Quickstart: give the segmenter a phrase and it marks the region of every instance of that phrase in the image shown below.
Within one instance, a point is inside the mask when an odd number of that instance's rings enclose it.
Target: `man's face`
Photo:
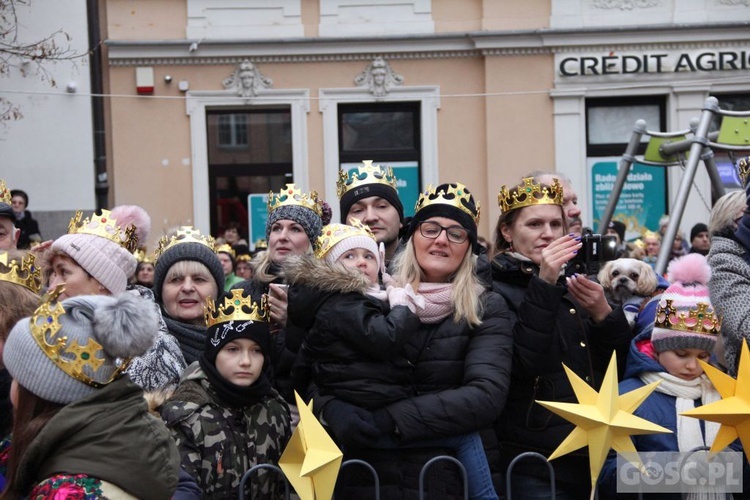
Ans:
[[[699,233],[693,238],[691,242],[693,247],[697,250],[704,251],[708,251],[710,248],[710,242],[709,233],[705,231]]]
[[[16,229],[13,221],[9,218],[0,216],[0,250],[6,250],[15,249],[20,231],[21,230]]]
[[[370,227],[378,243],[383,243],[386,247],[396,241],[397,241],[400,228],[402,227],[399,216],[398,210],[386,200],[376,196],[361,199],[352,205],[346,217],[347,222],[351,217],[359,220]]]
[[[26,207],[25,199],[21,196],[13,196],[11,200],[12,204],[13,211],[17,214],[21,214],[25,211]]]
[[[577,194],[569,183],[558,178],[563,189],[563,209],[567,218],[568,232],[580,236],[582,229],[581,209],[578,206],[578,198]],[[556,177],[552,175],[542,175],[535,180],[544,184],[551,185]]]

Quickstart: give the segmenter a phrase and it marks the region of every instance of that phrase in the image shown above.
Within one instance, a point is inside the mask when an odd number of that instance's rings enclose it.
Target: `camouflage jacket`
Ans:
[[[212,390],[197,361],[187,369],[176,392],[160,409],[160,413],[176,442],[181,456],[183,469],[194,478],[203,493],[203,498],[238,498],[240,481],[247,470],[258,464],[277,464],[281,454],[291,434],[289,408],[283,399],[275,391],[261,402],[241,409],[231,408],[223,404]],[[279,489],[282,478],[273,471],[262,469],[245,484],[252,485],[246,492],[247,498],[280,498],[284,489]]]

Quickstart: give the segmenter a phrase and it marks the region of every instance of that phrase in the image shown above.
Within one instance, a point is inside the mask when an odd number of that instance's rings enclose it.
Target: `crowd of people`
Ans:
[[[553,459],[554,481],[543,461],[519,461],[507,485],[506,471],[515,457],[530,450],[549,457],[575,426],[538,404],[537,400],[577,403],[565,366],[598,391],[612,353],[617,353],[622,393],[658,380],[663,382],[635,413],[674,432],[635,439],[638,451],[688,451],[713,444],[718,426],[681,416],[679,412],[720,399],[698,360],[736,374],[739,350],[750,318],[746,292],[750,287],[750,223],[745,193],[730,193],[716,203],[708,225],[695,224],[688,241],[676,238],[666,276],[656,276],[652,268],[661,243],[659,232],[645,232],[637,243],[626,242],[626,224],[613,220],[607,231],[617,237],[617,260],[594,275],[573,265],[586,232],[571,181],[553,172],[533,171],[517,183],[499,187],[499,215],[490,243],[479,236],[480,200],[461,182],[443,183],[420,194],[412,217],[405,217],[392,169],[366,162],[337,179],[341,222],[331,222],[331,208],[315,194],[289,184],[269,197],[265,239],[249,247],[235,224],[216,239],[186,225],[161,237],[153,254],[142,248],[150,230],[150,217],[141,207],[124,205],[92,214],[76,213],[65,236],[43,243],[24,192],[0,188],[0,428],[0,498],[237,498],[244,473],[258,464],[277,465],[299,419],[295,391],[307,402],[347,458],[363,459],[377,470],[382,498],[416,498],[421,468],[429,458],[450,454],[465,468],[469,498],[535,498],[589,498],[591,491],[587,448]],[[443,463],[425,485],[427,494],[442,498],[462,497],[463,484],[453,465]],[[262,468],[245,483],[247,498],[282,498],[283,476]],[[337,498],[372,498],[372,476],[349,469],[338,477]],[[602,496],[616,495],[614,454],[604,466],[598,489]],[[699,309],[712,315],[710,323],[680,321]]]

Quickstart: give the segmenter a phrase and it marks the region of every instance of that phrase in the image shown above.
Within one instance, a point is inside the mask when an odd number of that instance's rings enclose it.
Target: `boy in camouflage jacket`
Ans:
[[[206,312],[207,332],[205,349],[201,357],[186,370],[176,391],[161,408],[161,414],[178,446],[184,470],[194,478],[206,498],[238,498],[242,475],[253,466],[264,463],[276,464],[291,434],[288,406],[271,385],[269,375],[270,365],[263,353],[269,352],[270,337],[264,300],[260,305],[242,295],[241,289],[223,294],[217,307],[210,301]],[[273,472],[261,470],[247,483],[252,485],[246,493],[253,498],[280,498],[279,477]]]

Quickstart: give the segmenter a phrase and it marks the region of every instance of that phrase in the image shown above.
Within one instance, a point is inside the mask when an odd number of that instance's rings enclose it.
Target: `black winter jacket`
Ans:
[[[506,254],[498,254],[492,262],[493,288],[506,299],[514,317],[514,352],[510,391],[507,403],[496,427],[501,453],[501,462],[506,466],[517,455],[526,451],[536,451],[548,457],[574,428],[570,423],[534,402],[540,400],[577,403],[572,387],[563,368],[564,364],[598,390],[613,351],[617,350],[619,359],[625,360],[631,335],[629,326],[621,308],[616,308],[602,323],[594,324],[587,312],[577,304],[561,282],[553,286],[538,278],[539,267],[529,262],[521,262]],[[568,482],[581,481],[590,490],[586,449],[552,460],[558,480]],[[534,474],[540,472],[536,462],[521,462],[514,470]]]
[[[418,317],[403,305],[389,309],[388,304],[366,295],[368,284],[363,276],[338,265],[330,265],[323,261],[309,256],[290,258],[284,267],[286,279],[292,284],[289,291],[287,342],[297,333],[304,333],[304,339],[292,341],[302,346],[292,371],[296,391],[307,391],[310,380],[316,385],[318,395],[324,398],[333,397],[370,410],[377,409],[412,395],[409,377],[409,369],[404,352],[404,342],[420,325]],[[323,399],[316,398],[316,402],[321,406]]]

